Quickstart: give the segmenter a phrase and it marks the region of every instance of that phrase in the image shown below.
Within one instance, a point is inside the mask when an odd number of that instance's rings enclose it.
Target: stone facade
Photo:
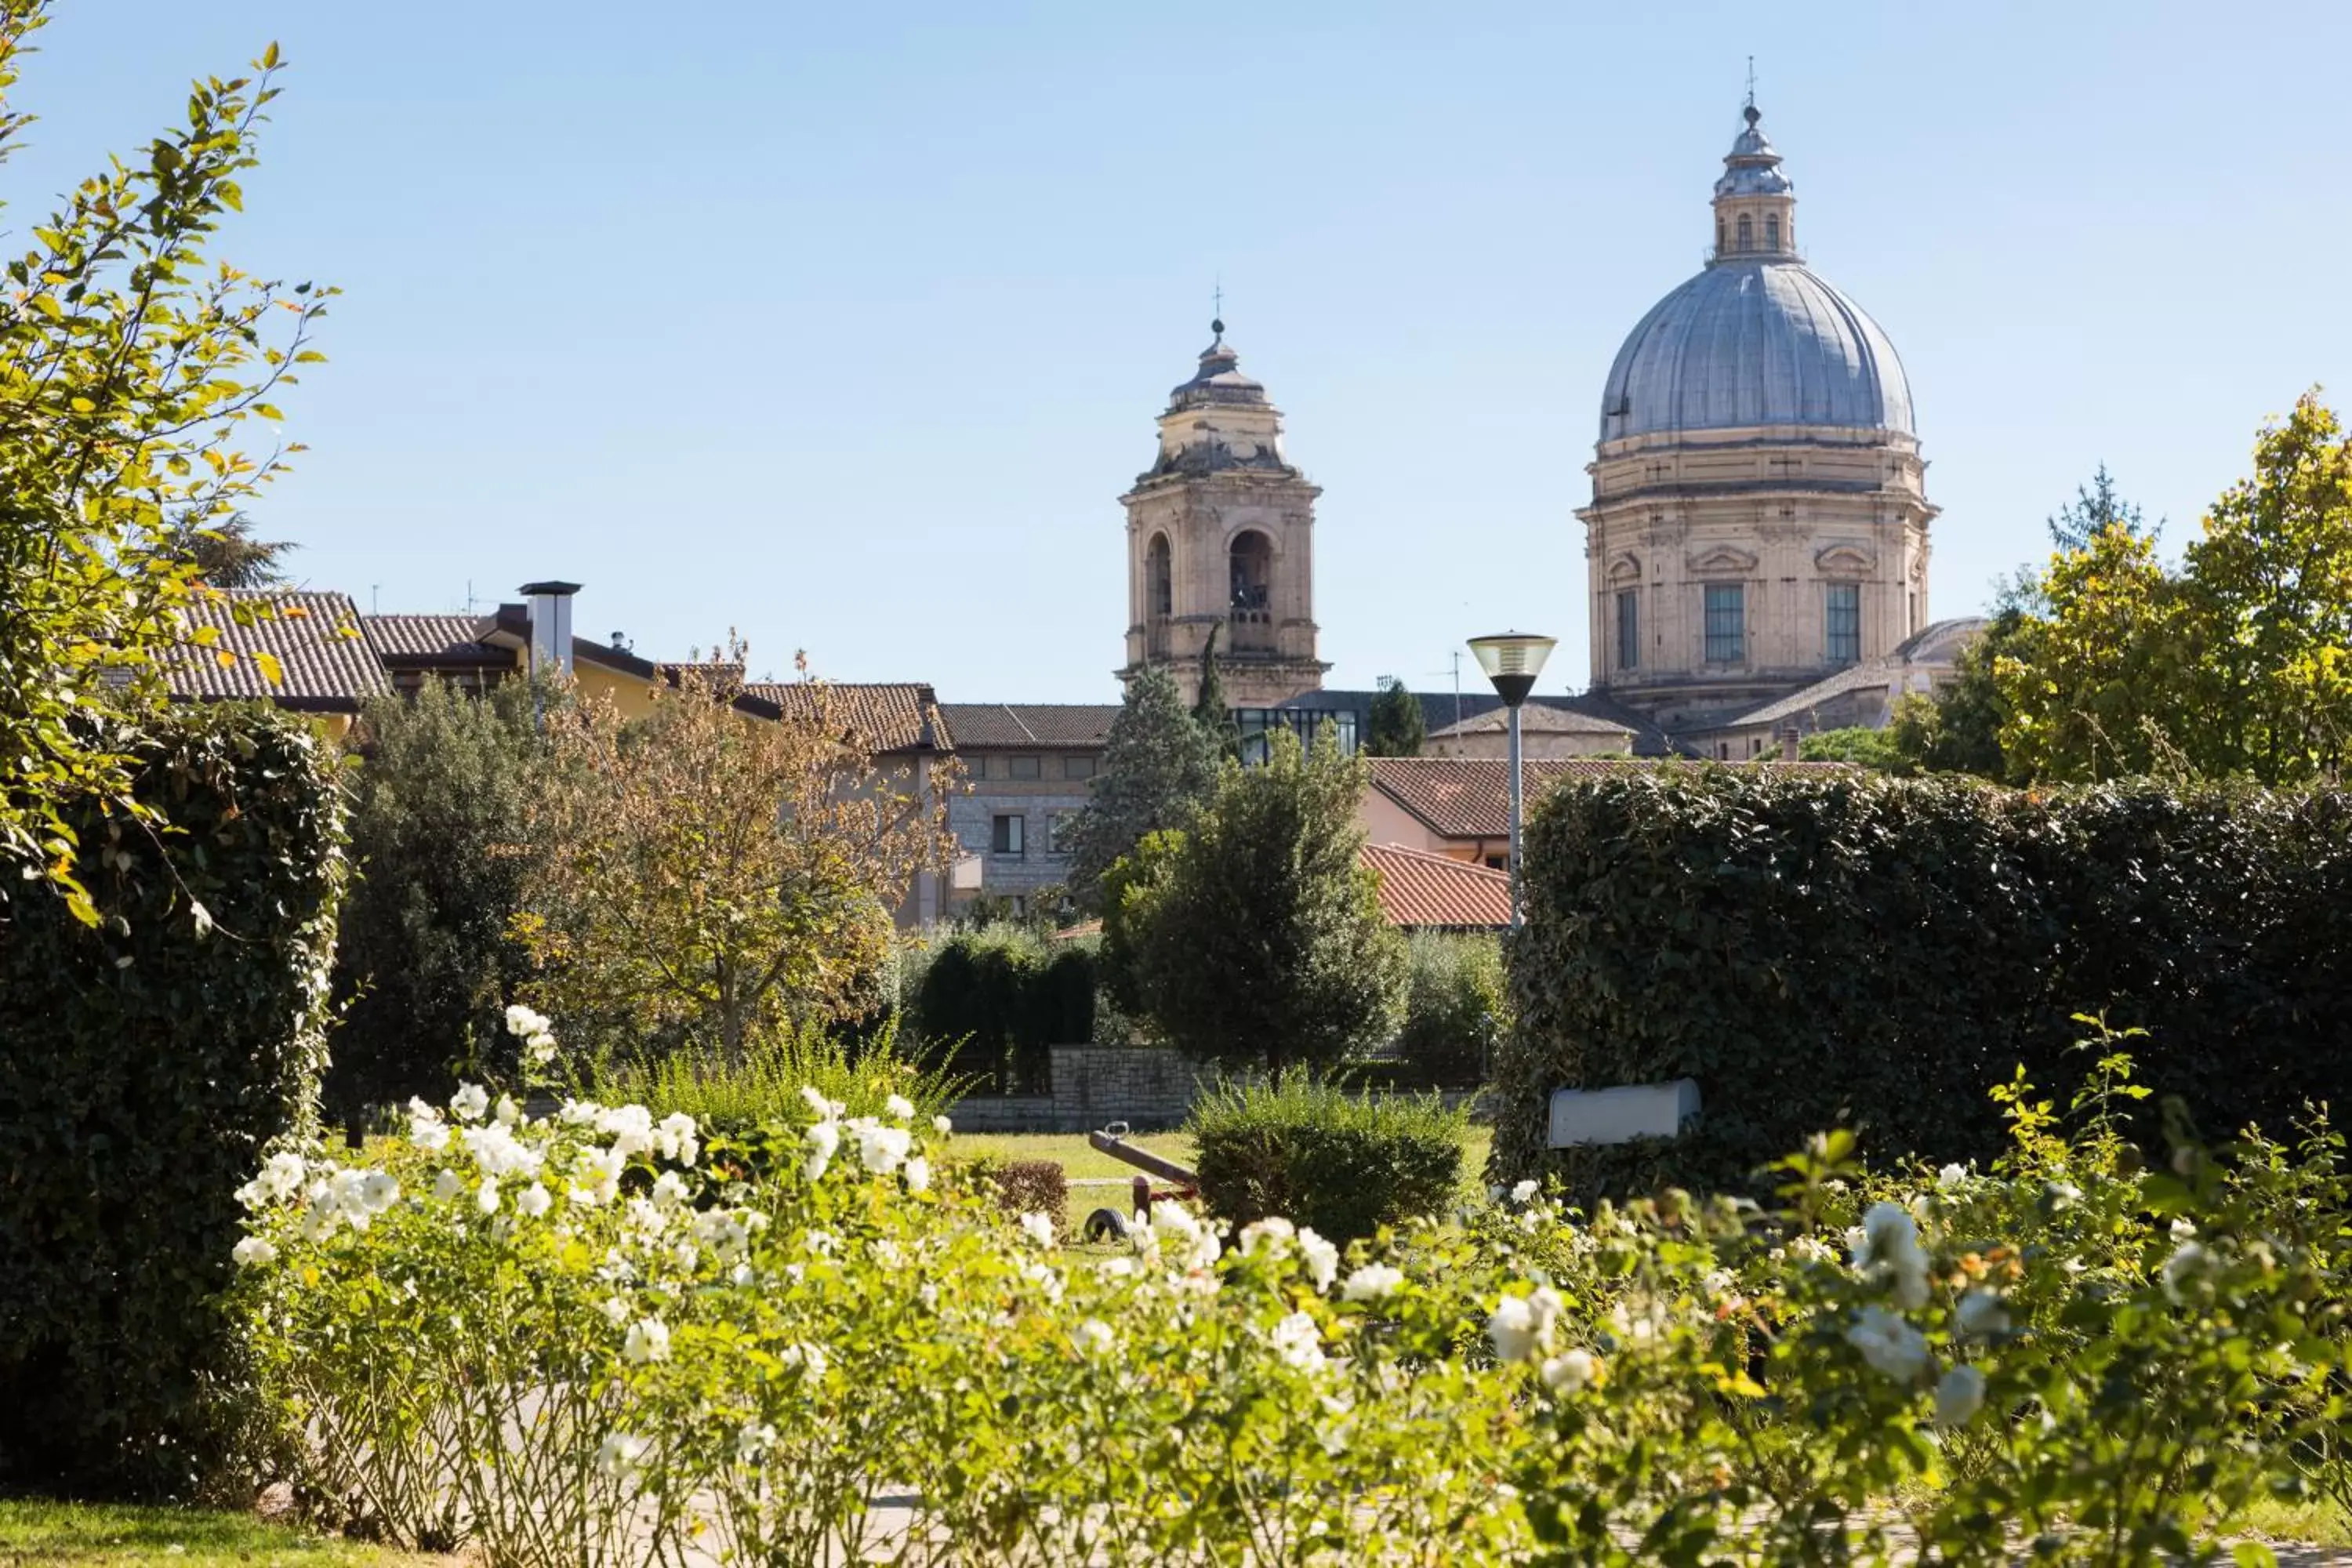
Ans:
[[[1196,698],[1201,656],[1213,635],[1227,702],[1234,708],[1270,708],[1318,687],[1328,666],[1318,660],[1313,604],[1313,507],[1319,491],[1283,454],[1281,417],[1258,383],[1243,374],[1220,322],[1193,379],[1175,388],[1160,425],[1159,458],[1121,500],[1128,512],[1130,615],[1123,680],[1152,663],[1171,667],[1189,703]]]
[[[1069,860],[1057,844],[1057,831],[1088,800],[1088,782],[1064,776],[1073,758],[1092,763],[1091,752],[1030,752],[1039,766],[1040,777],[1025,780],[1009,776],[1013,753],[964,758],[970,792],[949,796],[949,825],[962,849],[982,860],[979,893],[1024,901],[1042,889],[1067,884]],[[1017,820],[1017,849],[1008,847],[1002,818]]]

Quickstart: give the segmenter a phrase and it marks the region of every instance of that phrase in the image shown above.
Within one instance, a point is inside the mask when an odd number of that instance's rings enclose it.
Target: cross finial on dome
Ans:
[[[1752,126],[1760,117],[1760,113],[1756,105],[1756,79],[1753,56],[1748,56],[1747,86],[1744,110],[1745,117]]]

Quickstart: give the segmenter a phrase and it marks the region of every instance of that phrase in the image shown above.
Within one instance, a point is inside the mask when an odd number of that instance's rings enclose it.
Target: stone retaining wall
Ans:
[[[1122,1121],[1136,1131],[1163,1131],[1181,1125],[1199,1092],[1216,1079],[1215,1069],[1197,1067],[1167,1047],[1071,1045],[1049,1047],[1051,1092],[1045,1095],[971,1097],[957,1103],[950,1113],[959,1131],[1013,1133],[1073,1133],[1097,1130]],[[1443,1096],[1449,1107],[1475,1100],[1477,1091],[1451,1090]]]

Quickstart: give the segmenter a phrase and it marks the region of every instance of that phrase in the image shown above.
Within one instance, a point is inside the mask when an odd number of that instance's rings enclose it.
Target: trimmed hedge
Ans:
[[[1399,1055],[1416,1068],[1426,1084],[1470,1088],[1481,1083],[1507,1026],[1508,1014],[1504,968],[1497,937],[1485,932],[1423,931],[1412,932],[1408,942],[1410,966],[1403,1022],[1395,1045]]]
[[[258,709],[214,709],[175,714],[141,743],[135,795],[163,817],[161,837],[85,809],[76,823],[105,927],[83,929],[39,883],[0,886],[0,1485],[81,1494],[186,1495],[215,1477],[233,1455],[247,1405],[237,1338],[219,1301],[241,1228],[234,1192],[257,1171],[271,1141],[314,1125],[335,918],[345,879],[342,813],[331,751],[300,721]]]
[[[1459,1179],[1467,1111],[1445,1109],[1438,1098],[1353,1094],[1295,1068],[1276,1079],[1227,1080],[1195,1102],[1185,1131],[1194,1139],[1201,1199],[1214,1215],[1235,1225],[1279,1215],[1339,1243],[1371,1235],[1381,1226],[1445,1210]]]
[[[2149,1030],[2130,1044],[2142,1084],[2184,1100],[2210,1131],[2288,1130],[2306,1101],[2352,1101],[2352,795],[2129,783],[2055,794],[2011,792],[1972,782],[1695,767],[1580,783],[1552,794],[1527,831],[1528,923],[1507,955],[1517,1026],[1500,1056],[1493,1173],[1505,1179],[1558,1170],[1579,1199],[1659,1184],[1752,1189],[1754,1170],[1831,1126],[1853,1126],[1876,1161],[1988,1159],[2003,1145],[2003,1122],[1986,1091],[2021,1067],[2042,1093],[2061,1102],[2087,1072],[2074,1015],[2104,1010],[2110,1026]],[[1682,1078],[1701,1085],[1701,1122],[1673,1143],[1559,1153],[1544,1149],[1551,1090]]]

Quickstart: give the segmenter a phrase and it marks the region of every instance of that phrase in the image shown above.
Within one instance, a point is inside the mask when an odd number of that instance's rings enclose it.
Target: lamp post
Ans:
[[[1523,812],[1521,709],[1551,650],[1556,647],[1556,638],[1513,632],[1469,639],[1468,646],[1507,708],[1508,738],[1509,866],[1512,926],[1516,931],[1523,922],[1521,886],[1521,840]]]

